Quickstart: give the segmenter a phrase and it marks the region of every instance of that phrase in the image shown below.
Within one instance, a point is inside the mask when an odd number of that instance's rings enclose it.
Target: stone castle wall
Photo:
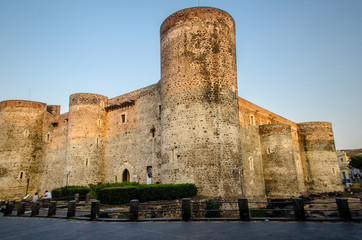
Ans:
[[[105,150],[106,162],[106,182],[123,181],[123,175],[126,169],[129,173],[130,181],[137,181],[141,183],[146,183],[147,175],[147,167],[152,167],[153,176],[152,183],[161,182],[161,164],[160,160],[161,132],[160,118],[161,114],[161,107],[159,91],[159,87],[157,84],[114,99],[110,99],[111,105],[122,104],[122,103],[134,101],[134,105],[129,106],[108,112],[107,129],[106,133],[107,137],[107,145]],[[120,118],[124,114],[127,120],[123,123]]]
[[[310,193],[315,194],[325,191],[329,192],[334,191],[343,191],[343,187],[341,183],[340,172],[335,148],[333,132],[331,123],[327,122],[307,122],[298,124],[298,129],[300,138],[300,145],[303,150],[301,153],[303,163],[305,183]]]
[[[286,199],[291,197],[289,196],[300,196],[299,187],[297,183],[297,167],[295,164],[293,144],[291,129],[291,125],[279,124],[271,124],[267,125],[260,125],[259,130],[261,141],[261,149],[263,161],[264,178],[266,194],[269,198],[273,198]]]
[[[33,192],[37,190],[39,184],[40,166],[43,155],[43,138],[42,129],[44,118],[44,112],[46,104],[35,102],[19,100],[11,100],[9,101],[4,101],[0,103],[0,157],[1,161],[0,168],[0,177],[1,181],[0,188],[0,195],[7,195],[9,194],[15,198],[21,198],[26,195],[27,179],[30,179],[29,184],[28,192]]]
[[[192,182],[198,184],[200,194],[213,196],[241,195],[241,176],[240,172],[241,164],[239,126],[237,96],[235,33],[235,24],[231,16],[222,10],[209,8],[198,8],[197,12],[192,8],[180,11],[172,15],[165,20],[161,27],[161,100],[163,109],[161,117],[162,133],[162,141],[161,156],[164,167],[163,182]]]
[[[156,84],[113,98],[91,93],[78,93],[70,96],[69,113],[60,114],[60,107],[37,102],[16,100],[0,102],[0,199],[24,198],[28,179],[30,194],[68,185],[87,185],[91,183],[133,181],[144,183],[196,183],[200,195],[233,199],[243,196],[255,201],[264,201],[268,198],[288,198],[305,194],[342,191],[331,123],[317,122],[297,124],[258,106],[238,96],[236,73],[235,24],[231,16],[220,9],[202,7],[182,10],[168,17],[161,26],[161,80]],[[152,178],[148,177],[147,170],[152,168]]]
[[[43,130],[44,152],[44,156],[41,163],[41,171],[39,185],[40,194],[42,194],[45,190],[49,190],[66,185],[66,176],[64,172],[66,164],[66,155],[68,124],[68,113],[61,115],[57,117],[53,115],[48,112],[45,112],[44,125]]]
[[[68,119],[67,146],[66,163],[65,174],[68,174],[68,183],[74,185],[83,185],[84,182],[91,183],[96,183],[100,181],[104,181],[104,168],[105,158],[104,154],[106,121],[106,112],[105,108],[108,98],[102,95],[86,93],[78,93],[70,96],[70,105]]]

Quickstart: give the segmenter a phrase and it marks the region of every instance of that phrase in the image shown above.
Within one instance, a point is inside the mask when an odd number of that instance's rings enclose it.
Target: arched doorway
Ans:
[[[122,182],[129,182],[130,180],[130,174],[128,170],[126,168],[123,172],[122,177]]]

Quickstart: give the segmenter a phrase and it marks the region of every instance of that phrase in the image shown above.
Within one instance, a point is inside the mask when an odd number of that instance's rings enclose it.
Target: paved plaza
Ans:
[[[50,239],[55,240],[59,239],[63,240],[68,239],[102,239],[106,240],[115,239],[134,239],[132,240],[145,239],[149,240],[156,239],[259,239],[257,240],[266,239],[319,239],[346,239],[351,240],[358,239],[362,239],[362,223],[325,223],[303,222],[139,222],[135,223],[125,222],[97,222],[59,219],[20,217],[4,217],[0,216],[0,239],[4,240],[17,239],[15,240],[24,239],[30,240],[35,239]]]

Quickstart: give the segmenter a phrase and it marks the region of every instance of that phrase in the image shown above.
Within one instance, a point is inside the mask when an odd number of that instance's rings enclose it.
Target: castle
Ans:
[[[208,7],[196,7],[178,11],[167,18],[160,28],[161,48],[161,80],[156,84],[113,98],[91,93],[77,93],[70,96],[69,112],[60,115],[60,106],[31,101],[17,100],[4,101],[0,103],[0,199],[18,199],[24,197],[27,189],[29,194],[68,185],[85,185],[98,182],[135,181],[142,183],[196,183],[200,195],[210,197],[219,196],[226,199],[235,199],[242,196],[254,200],[276,199],[327,192],[343,191],[331,124],[327,122],[317,122],[295,123],[258,106],[238,96],[236,62],[235,25],[233,18],[225,11]]]

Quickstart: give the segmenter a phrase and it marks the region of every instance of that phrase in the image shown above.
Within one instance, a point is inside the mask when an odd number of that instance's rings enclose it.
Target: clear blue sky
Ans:
[[[160,80],[160,62],[159,29],[163,20],[173,13],[184,8],[198,6],[198,0],[64,0],[60,1],[38,0],[0,0],[0,100],[23,99],[43,102],[52,105],[62,105],[62,112],[68,112],[69,95],[79,92],[89,92],[101,94],[112,98],[155,83]],[[333,125],[337,149],[362,148],[362,0],[200,0],[200,5],[220,8],[231,14],[236,22],[239,96],[273,112],[296,122],[317,121],[330,121]]]

